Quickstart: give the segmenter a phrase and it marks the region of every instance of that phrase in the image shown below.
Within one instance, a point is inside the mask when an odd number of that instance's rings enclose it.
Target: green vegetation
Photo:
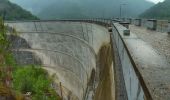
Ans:
[[[164,2],[160,3],[159,3],[156,5],[147,10],[142,14],[140,16],[141,18],[145,18],[158,19],[166,19],[170,20],[170,12],[169,14],[170,10],[170,0],[165,0]]]
[[[22,66],[16,65],[15,61],[13,57],[12,53],[9,48],[10,46],[10,41],[9,41],[6,33],[6,29],[3,23],[3,21],[0,17],[0,96],[11,97],[11,96],[17,100],[24,100],[26,94],[29,92],[32,93],[26,98],[30,98],[32,100],[60,100],[59,96],[56,93],[52,86],[53,81],[52,80],[48,75],[46,71],[39,66],[32,65]]]
[[[26,94],[27,92],[31,92],[32,96],[32,99],[35,100],[57,100],[59,99],[54,90],[51,86],[52,80],[47,76],[47,72],[42,69],[41,67],[35,66],[22,66],[20,67],[19,67],[14,71],[13,76],[13,85],[14,89],[23,94]]]
[[[79,18],[86,18],[107,17],[105,18],[119,17],[120,5],[121,4],[128,4],[122,7],[122,16],[125,17],[136,17],[147,9],[154,5],[154,4],[148,1],[144,0],[11,0],[9,1],[14,2],[20,5],[24,8],[28,10],[29,10],[40,18],[45,19],[67,19],[72,18],[70,19]]]
[[[5,0],[0,0],[0,16],[4,16],[6,20],[34,20],[38,19],[38,18],[34,16],[29,12],[23,9],[17,5],[10,2],[11,1]]]
[[[11,90],[10,89],[12,77],[11,78],[12,71],[12,69],[11,71],[13,65],[15,64],[13,58],[13,57],[10,51],[9,50],[10,43],[7,38],[7,35],[5,33],[7,32],[5,32],[6,30],[4,25],[3,22],[2,18],[0,18],[0,94],[3,94],[3,96],[11,96],[12,94]]]
[[[5,34],[6,32],[5,31],[5,27],[3,23],[2,18],[0,18],[0,70],[1,68],[0,72],[1,70],[0,77],[2,81],[0,82],[5,82],[5,76],[7,75],[3,75],[7,73],[1,73],[6,70],[6,66],[10,67],[14,65],[14,61],[11,53],[9,50],[10,43],[7,38],[7,35]]]

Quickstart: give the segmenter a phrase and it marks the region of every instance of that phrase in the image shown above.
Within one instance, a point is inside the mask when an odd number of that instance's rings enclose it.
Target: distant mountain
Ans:
[[[41,10],[49,5],[54,3],[55,2],[59,0],[10,0],[10,1],[19,5],[23,8],[33,13],[34,14],[38,14]]]
[[[166,19],[170,20],[170,0],[165,0],[164,2],[156,4],[156,5],[147,10],[142,14],[141,13],[140,17],[145,18],[160,19]]]
[[[0,0],[0,16],[5,16],[3,17],[7,20],[32,20],[39,19],[33,15],[29,12],[23,9],[19,6],[15,4],[10,2],[11,1],[5,0]]]
[[[95,17],[119,17],[120,13],[120,5],[123,4],[127,4],[123,6],[122,7],[122,16],[125,17],[136,17],[147,9],[154,5],[154,4],[148,1],[144,0],[10,0],[20,5],[24,8],[30,11],[34,14],[41,18],[46,19],[51,19],[70,18],[76,18]]]

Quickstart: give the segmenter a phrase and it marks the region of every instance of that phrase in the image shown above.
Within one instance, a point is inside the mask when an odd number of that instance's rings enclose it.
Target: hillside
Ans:
[[[122,16],[125,17],[136,17],[147,9],[154,5],[154,4],[145,0],[49,0],[51,1],[43,0],[11,0],[11,1],[16,3],[23,7],[24,8],[30,11],[34,14],[41,18],[46,19],[66,18],[71,18],[98,17],[111,17],[116,16],[114,17],[119,17],[120,13],[119,15],[120,4],[128,4],[122,7]],[[38,6],[37,4],[38,2]],[[40,1],[42,2],[39,2]]]
[[[0,16],[4,16],[5,14],[5,19],[8,20],[31,20],[38,19],[38,18],[34,16],[29,12],[23,9],[19,6],[15,4],[10,2],[11,1],[5,0],[0,0]]]
[[[165,0],[164,2],[160,3],[159,3],[156,5],[147,10],[142,14],[141,13],[140,17],[147,18],[162,19],[166,19],[170,20],[170,0]]]

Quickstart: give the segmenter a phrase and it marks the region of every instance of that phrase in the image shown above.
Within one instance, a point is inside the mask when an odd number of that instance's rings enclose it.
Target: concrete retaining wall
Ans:
[[[145,98],[144,91],[140,82],[134,69],[134,65],[131,60],[130,55],[127,53],[129,52],[125,46],[124,43],[124,39],[129,38],[124,36],[123,35],[123,30],[127,29],[116,23],[115,23],[113,28],[114,32],[112,36],[112,38],[116,44],[118,51],[121,63],[121,64],[123,71],[123,75],[125,82],[126,89],[128,98],[128,100],[145,100]]]
[[[135,19],[135,25],[137,26],[141,26],[141,24],[142,20],[140,19]]]
[[[168,28],[168,20],[157,20],[157,26],[156,30],[160,32],[168,32],[169,31]]]

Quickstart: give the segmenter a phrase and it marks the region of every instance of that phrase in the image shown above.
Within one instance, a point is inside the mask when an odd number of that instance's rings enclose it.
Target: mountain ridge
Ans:
[[[46,0],[41,0],[41,2],[38,1],[40,0],[22,0],[24,1],[18,0],[10,0],[20,5],[26,9],[32,11],[32,13],[43,19],[58,19],[77,18],[87,18],[101,17],[105,17],[109,18],[114,16],[115,17],[119,17],[120,13],[119,11],[120,7],[120,4],[127,4],[126,6],[122,6],[122,16],[125,17],[136,17],[147,9],[154,5],[155,4],[145,0],[125,0],[127,1],[119,0],[50,0],[50,2]],[[37,4],[38,2],[38,6]]]
[[[33,15],[28,11],[25,10],[16,4],[9,2],[11,1],[5,0],[0,0],[0,16],[4,16],[2,17],[6,19],[4,20],[38,20],[39,18]]]
[[[170,20],[170,12],[169,14],[170,10],[170,0],[164,0],[166,1],[162,2],[159,3],[147,10],[139,16],[142,18],[146,18],[159,19],[166,19]]]

